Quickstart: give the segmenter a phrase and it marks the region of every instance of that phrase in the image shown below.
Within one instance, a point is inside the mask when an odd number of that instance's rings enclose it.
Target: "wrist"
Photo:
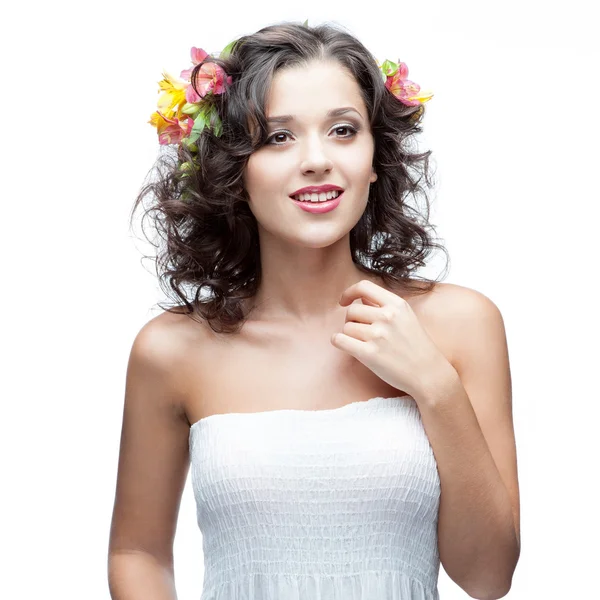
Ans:
[[[457,387],[462,385],[460,378],[456,370],[451,363],[446,360],[435,369],[428,371],[425,377],[421,380],[417,394],[415,396],[416,402],[422,402],[430,406],[434,406],[443,402],[448,398],[452,396]]]

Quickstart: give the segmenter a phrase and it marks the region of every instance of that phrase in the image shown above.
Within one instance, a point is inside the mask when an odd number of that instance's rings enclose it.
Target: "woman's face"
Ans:
[[[372,167],[374,144],[366,109],[357,82],[339,63],[325,62],[314,62],[306,67],[296,67],[278,71],[275,75],[267,101],[266,110],[267,119],[288,115],[293,118],[284,122],[270,122],[267,143],[249,157],[244,174],[244,184],[250,200],[249,206],[261,229],[278,238],[301,245],[315,248],[328,246],[346,235],[359,220],[366,207],[370,184],[378,178]],[[316,214],[303,210],[289,196],[304,186],[334,184],[345,191],[337,208],[326,213]],[[336,115],[327,115],[328,111],[351,107],[355,109]]]

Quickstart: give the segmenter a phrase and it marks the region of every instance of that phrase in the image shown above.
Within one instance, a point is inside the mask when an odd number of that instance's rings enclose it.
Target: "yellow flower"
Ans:
[[[163,78],[159,83],[159,87],[163,92],[158,101],[158,106],[159,110],[167,119],[171,119],[176,115],[177,119],[183,119],[181,109],[186,103],[186,89],[189,83],[177,79],[166,72],[163,72]]]

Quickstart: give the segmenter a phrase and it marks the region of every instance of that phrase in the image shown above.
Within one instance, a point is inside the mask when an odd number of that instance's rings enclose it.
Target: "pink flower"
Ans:
[[[194,67],[202,62],[209,54],[200,48],[192,47],[191,50],[191,59],[194,66],[184,70],[181,72],[180,77],[185,80],[190,81],[191,73]]]
[[[406,64],[399,61],[397,70],[387,75],[385,83],[386,88],[391,92],[404,104],[410,106],[416,106],[429,100],[434,94],[419,93],[421,87],[417,84],[407,79],[408,73],[408,68]]]
[[[191,84],[186,89],[186,101],[189,103],[196,103],[209,93],[218,94],[224,93],[225,85],[225,80],[230,85],[233,79],[226,74],[222,67],[213,62],[207,62],[202,65],[198,71],[195,78],[195,83],[199,92],[198,94]],[[194,66],[182,71],[180,77],[189,81],[194,67],[199,64],[209,55],[201,48],[192,47],[191,52],[191,58]]]
[[[232,81],[231,76],[227,76],[223,68],[215,63],[209,62],[202,65],[196,75],[195,79],[195,83],[199,93],[195,91],[191,84],[186,89],[186,100],[190,103],[194,103],[198,101],[209,93],[217,95],[222,93],[225,89],[225,79],[229,85]]]

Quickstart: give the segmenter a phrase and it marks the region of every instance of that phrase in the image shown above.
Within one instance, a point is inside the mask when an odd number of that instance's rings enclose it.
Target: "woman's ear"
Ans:
[[[370,178],[370,182],[373,183],[377,180],[377,173],[376,173],[374,168],[372,168],[372,173]]]

